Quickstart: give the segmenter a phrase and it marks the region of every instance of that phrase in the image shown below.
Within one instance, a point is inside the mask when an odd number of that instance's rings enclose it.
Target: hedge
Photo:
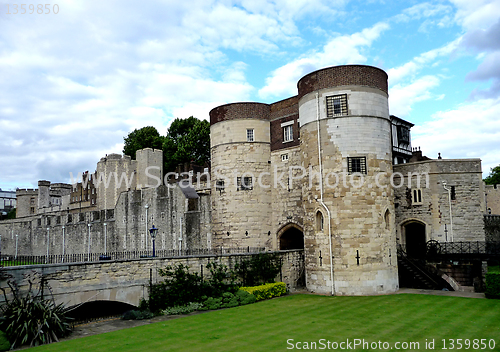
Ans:
[[[252,294],[256,297],[257,301],[274,297],[279,297],[287,292],[286,284],[282,282],[278,282],[276,283],[270,283],[258,286],[246,287],[240,287],[240,290],[242,290]]]
[[[491,272],[486,274],[486,295],[487,297],[496,298],[500,298],[500,272]]]

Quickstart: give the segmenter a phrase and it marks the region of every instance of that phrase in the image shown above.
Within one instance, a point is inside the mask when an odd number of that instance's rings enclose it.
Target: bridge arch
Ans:
[[[288,223],[283,226],[279,229],[277,234],[279,250],[304,249],[304,238],[303,231],[302,227],[294,223]]]

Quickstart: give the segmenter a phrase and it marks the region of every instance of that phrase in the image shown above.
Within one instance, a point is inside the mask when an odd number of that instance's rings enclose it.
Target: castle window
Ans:
[[[72,222],[72,214],[68,214],[67,218],[67,222],[70,223]]]
[[[253,142],[254,140],[254,129],[247,129],[247,141],[249,142]]]
[[[252,177],[237,177],[237,190],[252,190],[253,188],[253,182]]]
[[[281,159],[284,163],[284,161],[288,161],[289,159],[289,158],[288,154],[283,154],[281,155]]]
[[[420,205],[423,203],[422,200],[422,190],[419,188],[415,188],[417,189],[412,189],[412,204],[415,205]]]
[[[347,98],[347,94],[340,94],[342,95],[338,95],[330,96],[326,97],[327,117],[344,116],[348,115]]]
[[[30,204],[33,205],[35,204],[35,199],[33,198],[30,199]]]
[[[217,189],[220,193],[225,192],[225,184],[224,180],[217,180],[216,183],[216,191]]]
[[[288,142],[293,141],[293,125],[290,125],[283,127],[283,142]]]
[[[399,125],[396,127],[397,129],[398,142],[408,144],[410,143],[410,130],[405,126]]]
[[[456,197],[455,186],[451,186],[451,190],[450,194],[451,196],[451,200],[456,200]]]
[[[322,211],[317,211],[316,216],[316,227],[317,231],[322,232],[324,229],[324,218],[322,213],[320,212]]]
[[[367,174],[366,161],[366,157],[349,157],[347,158],[348,166],[348,172],[349,174],[358,173]]]
[[[30,209],[30,214],[35,214],[35,209],[36,208],[32,207]]]

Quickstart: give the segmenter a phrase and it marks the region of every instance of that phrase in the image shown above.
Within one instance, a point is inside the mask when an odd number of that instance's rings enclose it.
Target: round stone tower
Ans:
[[[326,68],[306,75],[298,83],[299,110],[302,165],[308,171],[309,177],[303,179],[302,190],[305,215],[304,226],[307,288],[312,291],[340,295],[362,295],[392,292],[398,289],[397,259],[395,234],[393,189],[388,181],[392,173],[391,150],[391,126],[388,107],[388,95],[387,74],[378,68],[358,65],[349,65]]]
[[[212,211],[212,247],[263,247],[270,248],[272,244],[270,233],[271,229],[271,208],[270,139],[269,105],[260,103],[235,103],[216,107],[210,113],[211,133],[211,177]]]

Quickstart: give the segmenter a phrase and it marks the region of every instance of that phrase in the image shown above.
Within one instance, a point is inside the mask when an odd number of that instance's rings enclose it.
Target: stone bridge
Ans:
[[[148,292],[147,288],[151,279],[154,284],[162,279],[158,274],[158,269],[164,268],[169,265],[183,264],[189,267],[191,272],[197,272],[205,276],[209,273],[205,265],[210,261],[216,261],[233,268],[235,263],[241,260],[251,258],[251,254],[227,254],[219,255],[190,256],[170,258],[145,258],[130,260],[122,260],[95,262],[88,262],[34,265],[8,267],[4,270],[14,278],[22,291],[27,290],[29,285],[28,277],[44,277],[57,303],[63,303],[68,307],[94,301],[117,301],[137,306],[141,298],[147,298]],[[300,285],[304,274],[304,263],[303,250],[276,251],[281,256],[283,264],[279,279],[287,284],[288,288],[292,291]],[[0,286],[6,289],[8,295],[10,291],[6,281],[2,281]],[[4,301],[4,297],[0,293],[0,303]],[[46,294],[50,294],[46,288]]]

